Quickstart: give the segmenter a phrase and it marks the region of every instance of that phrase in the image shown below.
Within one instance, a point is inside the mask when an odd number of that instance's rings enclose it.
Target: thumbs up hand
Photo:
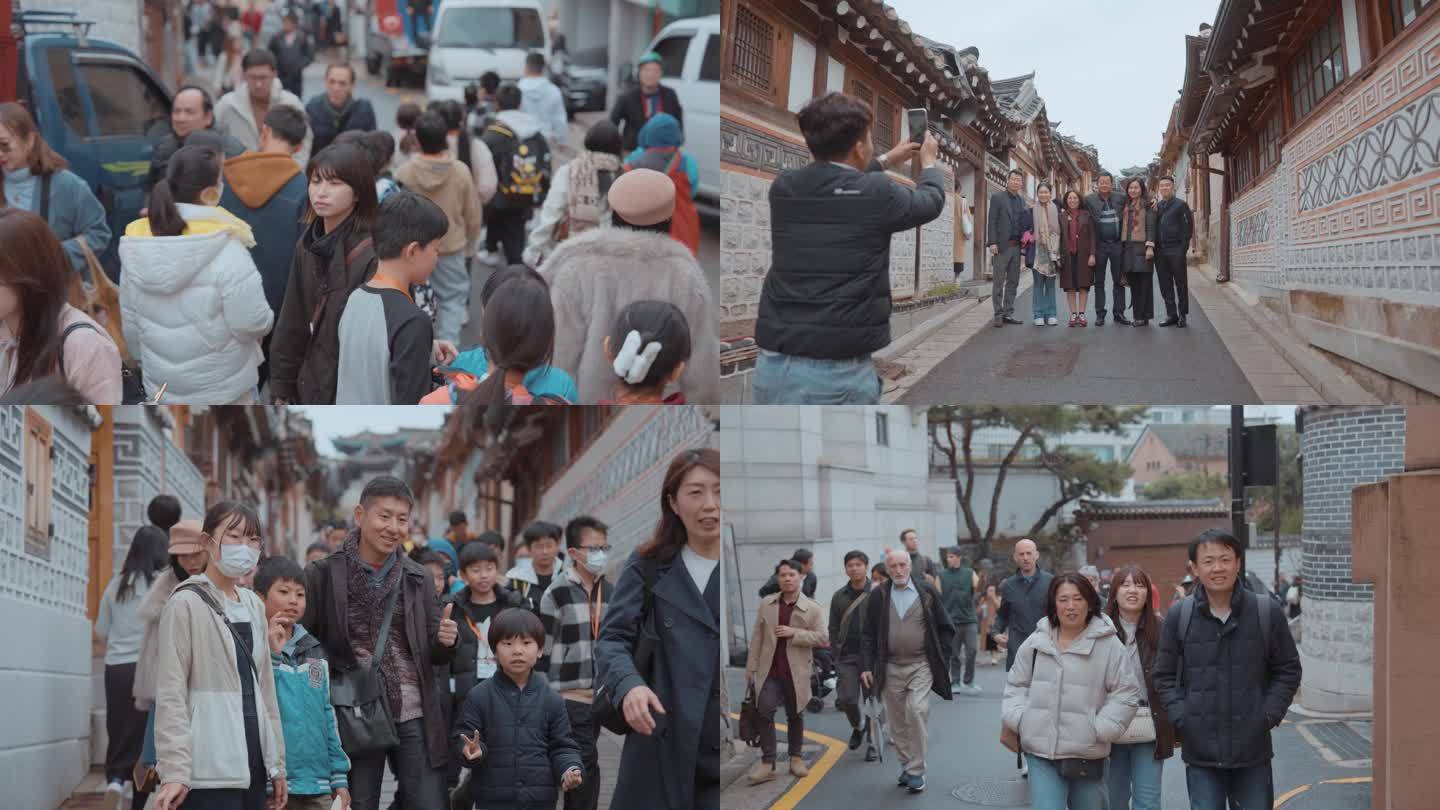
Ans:
[[[453,647],[456,643],[458,635],[458,625],[451,619],[454,603],[447,603],[442,612],[438,633],[438,640],[442,646]]]

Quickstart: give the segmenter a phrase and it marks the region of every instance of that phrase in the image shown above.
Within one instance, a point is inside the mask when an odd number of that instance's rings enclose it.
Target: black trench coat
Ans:
[[[719,625],[679,558],[660,564],[655,578],[654,601],[660,644],[654,660],[654,677],[647,685],[636,671],[633,656],[642,610],[644,589],[639,556],[632,555],[617,581],[611,602],[607,605],[595,650],[596,686],[609,685],[615,707],[619,708],[626,693],[635,686],[648,685],[665,707],[666,715],[657,715],[657,727],[653,735],[629,734],[624,746],[611,807],[680,810],[719,810],[702,807],[695,801],[694,787],[698,777],[719,783]]]

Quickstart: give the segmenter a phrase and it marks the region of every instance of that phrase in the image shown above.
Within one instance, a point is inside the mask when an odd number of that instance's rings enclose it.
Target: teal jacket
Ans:
[[[523,381],[526,388],[535,396],[548,395],[557,396],[569,403],[578,403],[579,395],[574,380],[566,371],[553,366],[545,365],[528,371]],[[460,353],[451,365],[473,375],[478,379],[483,378],[488,370],[488,361],[483,347],[477,346]],[[454,386],[450,385],[452,404],[458,403],[459,392]]]
[[[974,570],[968,567],[964,566],[957,569],[942,568],[939,574],[942,590],[940,599],[952,622],[958,625],[976,623],[977,619],[974,604]]]
[[[348,788],[349,759],[342,749],[330,696],[330,674],[323,648],[318,640],[297,623],[292,637],[281,653],[272,653],[272,662],[285,742],[286,766],[289,794],[297,796],[329,795],[339,788]]]

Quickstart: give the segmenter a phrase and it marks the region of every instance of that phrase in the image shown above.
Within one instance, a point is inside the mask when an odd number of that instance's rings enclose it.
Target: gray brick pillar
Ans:
[[[1300,700],[1305,707],[1322,711],[1370,711],[1373,707],[1372,675],[1374,630],[1373,585],[1353,583],[1351,568],[1352,539],[1351,492],[1355,486],[1372,483],[1403,470],[1405,409],[1400,407],[1319,408],[1306,414],[1303,439],[1304,515],[1302,533],[1302,640],[1300,650],[1304,671]]]

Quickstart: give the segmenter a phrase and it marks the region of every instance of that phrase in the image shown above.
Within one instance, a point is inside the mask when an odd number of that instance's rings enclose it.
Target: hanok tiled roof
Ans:
[[[1096,519],[1141,519],[1159,517],[1175,518],[1180,517],[1222,517],[1228,514],[1224,505],[1217,499],[1200,500],[1108,501],[1081,499],[1075,512]]]

